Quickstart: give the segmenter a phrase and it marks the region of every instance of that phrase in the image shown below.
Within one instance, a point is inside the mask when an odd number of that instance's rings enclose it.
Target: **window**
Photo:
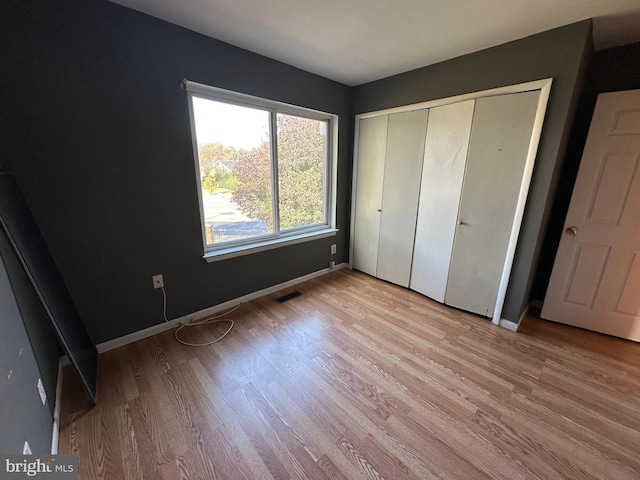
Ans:
[[[205,257],[209,259],[225,258],[277,246],[335,234],[335,171],[337,147],[337,116],[190,82],[186,82],[188,94],[201,216]]]

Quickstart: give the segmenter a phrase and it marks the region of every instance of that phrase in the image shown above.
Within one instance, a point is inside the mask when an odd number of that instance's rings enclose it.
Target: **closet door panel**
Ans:
[[[353,257],[353,267],[372,276],[377,276],[377,269],[380,223],[381,214],[384,171],[387,138],[388,114],[377,117],[362,119],[359,124],[358,153],[358,163],[356,185]]]
[[[420,183],[428,116],[428,109],[414,111],[394,114],[389,116],[386,156],[384,174],[384,187],[382,197],[382,215],[380,225],[377,277],[405,287],[409,286],[413,250]]]
[[[441,302],[444,302],[454,239],[474,109],[475,99],[430,109],[422,174],[411,277],[410,288]]]
[[[476,103],[464,181],[445,299],[447,304],[485,316],[493,315],[521,184],[539,98],[540,90],[522,93],[480,98]]]

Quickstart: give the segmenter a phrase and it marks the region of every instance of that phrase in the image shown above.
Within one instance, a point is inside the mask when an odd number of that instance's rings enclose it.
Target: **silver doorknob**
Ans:
[[[568,234],[572,236],[574,236],[577,234],[578,230],[578,228],[574,226],[570,226],[564,231]]]

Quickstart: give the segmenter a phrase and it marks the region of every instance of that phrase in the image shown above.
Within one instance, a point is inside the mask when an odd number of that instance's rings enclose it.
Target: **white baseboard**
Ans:
[[[498,324],[502,327],[512,331],[517,332],[519,323],[517,324],[509,320],[501,318]]]
[[[162,323],[147,328],[106,342],[95,345],[99,354],[137,341],[171,329],[187,322],[207,317],[235,306],[249,301],[304,282],[331,272],[349,267],[347,263],[342,263],[335,266],[333,269],[327,268],[266,288],[196,312]]]
[[[63,373],[65,364],[69,363],[68,359],[65,355],[59,358],[58,366],[58,370],[56,386],[53,420],[53,425],[51,449],[51,454],[55,455],[58,451],[59,433],[60,422],[61,400],[63,377]]]
[[[534,300],[525,308],[519,318],[517,323],[511,321],[503,318],[500,318],[499,325],[512,331],[517,332],[521,324],[523,319],[528,312],[531,307],[535,307],[538,306],[534,303],[539,302]]]

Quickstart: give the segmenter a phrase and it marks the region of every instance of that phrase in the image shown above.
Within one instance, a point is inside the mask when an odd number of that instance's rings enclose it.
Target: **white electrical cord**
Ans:
[[[165,321],[165,322],[169,322],[166,315],[167,299],[166,292],[164,288],[165,287],[161,285],[160,288],[162,289],[163,297],[163,317]]]
[[[234,326],[234,320],[227,318],[220,318],[234,311],[240,307],[240,304],[218,315],[198,320],[193,320],[181,325],[175,330],[174,335],[178,342],[184,345],[196,347],[207,346],[218,342],[225,338],[230,333]],[[199,326],[216,323],[221,323],[223,322],[230,322],[229,328],[219,337],[209,342],[196,344],[187,342],[181,339],[178,334],[183,328],[190,327]]]
[[[188,346],[197,347],[208,346],[218,342],[225,338],[230,333],[234,326],[234,322],[232,319],[224,318],[220,318],[233,312],[239,308],[242,304],[238,304],[224,312],[213,316],[198,320],[194,319],[179,326],[174,332],[174,336],[179,343]],[[187,342],[181,339],[178,334],[183,328],[199,326],[216,323],[221,323],[223,322],[230,322],[229,328],[219,337],[209,342],[203,343],[193,343]],[[166,323],[168,321],[166,314],[167,299],[166,292],[163,286],[161,286],[163,294],[163,317]]]

